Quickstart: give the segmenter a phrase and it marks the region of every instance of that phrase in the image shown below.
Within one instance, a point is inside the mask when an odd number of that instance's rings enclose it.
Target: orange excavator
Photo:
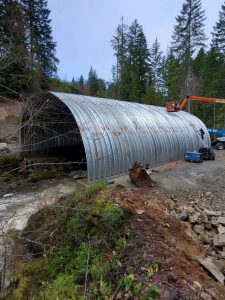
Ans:
[[[188,100],[199,101],[208,102],[221,103],[225,104],[225,99],[214,98],[210,98],[197,96],[186,96],[180,104],[179,103],[177,100],[173,101],[168,101],[166,104],[166,108],[167,112],[178,112],[183,109],[184,106]]]

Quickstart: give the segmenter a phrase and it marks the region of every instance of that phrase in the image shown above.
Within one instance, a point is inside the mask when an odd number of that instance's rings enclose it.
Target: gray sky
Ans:
[[[111,69],[114,62],[113,52],[111,46],[111,40],[120,21],[122,16],[124,17],[124,23],[130,25],[136,17],[139,24],[143,26],[143,30],[146,36],[149,48],[157,36],[163,52],[165,52],[170,43],[176,16],[178,15],[182,7],[183,0],[48,0],[51,15],[54,40],[57,42],[57,56],[60,61],[58,73],[61,79],[71,80],[73,76],[78,79],[82,73],[86,79],[91,65],[92,65],[99,77],[107,80],[111,79]],[[207,16],[205,31],[210,43],[212,29],[218,19],[218,13],[225,0],[202,0],[203,7],[206,11],[206,18]]]

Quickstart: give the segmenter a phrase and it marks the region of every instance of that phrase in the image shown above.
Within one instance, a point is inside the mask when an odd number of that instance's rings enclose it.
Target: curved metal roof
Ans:
[[[45,99],[54,100],[65,104],[72,114],[78,127],[83,143],[86,155],[89,181],[95,180],[121,174],[129,170],[136,160],[144,165],[148,162],[150,166],[155,166],[167,161],[176,160],[184,157],[184,152],[197,150],[202,146],[202,142],[199,131],[201,128],[205,131],[204,142],[208,147],[210,144],[210,137],[204,124],[196,117],[183,111],[176,113],[167,113],[165,108],[150,105],[146,105],[123,101],[62,93],[52,92],[35,95],[34,98],[38,101]]]

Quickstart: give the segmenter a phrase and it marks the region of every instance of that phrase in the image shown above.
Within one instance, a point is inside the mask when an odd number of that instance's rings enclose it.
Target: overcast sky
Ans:
[[[183,0],[48,0],[49,6],[51,12],[52,26],[54,39],[57,43],[57,56],[60,61],[58,73],[61,79],[71,80],[73,76],[78,79],[82,73],[86,79],[91,65],[95,69],[99,77],[107,80],[111,80],[111,69],[114,62],[114,57],[110,42],[123,15],[124,23],[130,25],[136,17],[139,24],[143,26],[143,30],[146,36],[149,48],[157,36],[163,52],[165,52],[170,43],[176,16],[178,15],[182,7]],[[206,22],[205,32],[210,42],[212,29],[218,19],[218,15],[224,0],[202,0],[203,7],[206,11]]]

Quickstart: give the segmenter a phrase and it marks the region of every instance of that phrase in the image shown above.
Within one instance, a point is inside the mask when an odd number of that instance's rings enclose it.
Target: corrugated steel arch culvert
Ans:
[[[211,143],[209,134],[204,124],[196,117],[183,111],[175,113],[167,113],[165,108],[150,105],[146,105],[123,101],[62,93],[50,92],[34,95],[30,102],[37,112],[45,102],[51,103],[52,107],[63,107],[64,111],[68,110],[73,118],[74,126],[76,129],[76,134],[71,133],[69,139],[61,137],[48,139],[44,142],[40,141],[40,138],[37,133],[31,137],[26,129],[26,116],[29,109],[23,112],[20,137],[22,150],[37,150],[52,147],[56,147],[70,144],[83,143],[87,160],[88,180],[91,181],[124,173],[129,170],[136,161],[141,162],[144,166],[147,162],[152,167],[168,161],[175,160],[183,158],[186,151],[193,151],[202,146],[202,142],[199,131],[201,128],[205,131],[204,142],[208,147]],[[57,123],[51,131],[56,131]],[[52,112],[48,111],[50,121]],[[42,135],[45,135],[45,130],[42,130]],[[36,122],[39,123],[38,117]]]

